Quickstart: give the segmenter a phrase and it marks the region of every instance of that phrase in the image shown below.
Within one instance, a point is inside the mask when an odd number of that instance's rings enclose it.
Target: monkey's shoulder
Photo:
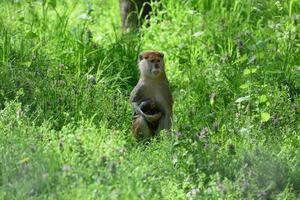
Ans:
[[[163,87],[161,89],[161,93],[165,99],[169,100],[167,101],[172,101],[172,95],[169,85],[163,85]]]
[[[145,89],[146,89],[145,85],[142,83],[138,83],[134,88],[131,93],[130,95],[130,99],[133,103],[134,102],[141,100],[143,98]]]

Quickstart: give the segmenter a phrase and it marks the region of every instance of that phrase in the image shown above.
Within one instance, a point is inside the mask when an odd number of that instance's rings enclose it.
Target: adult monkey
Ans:
[[[148,139],[153,136],[158,134],[160,130],[164,129],[166,130],[170,130],[172,123],[172,113],[173,101],[168,79],[165,72],[164,55],[163,53],[155,51],[147,51],[139,54],[139,59],[138,66],[140,73],[139,81],[132,91],[130,96],[130,100],[132,104],[134,111],[133,121],[132,125],[134,137],[138,140],[143,140]]]

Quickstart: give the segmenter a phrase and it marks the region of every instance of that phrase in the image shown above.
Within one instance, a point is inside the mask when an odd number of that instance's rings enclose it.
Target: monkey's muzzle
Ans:
[[[156,69],[151,71],[153,72],[152,73],[157,76],[158,75],[162,72],[161,71]]]

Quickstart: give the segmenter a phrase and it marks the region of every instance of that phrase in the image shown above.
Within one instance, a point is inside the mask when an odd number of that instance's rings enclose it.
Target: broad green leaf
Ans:
[[[259,98],[259,102],[262,103],[267,102],[267,96],[265,95],[261,95]]]
[[[214,96],[210,97],[210,105],[213,106],[215,101],[214,102],[214,97],[212,97]]]
[[[266,112],[262,112],[261,115],[261,122],[265,122],[269,121],[270,117],[270,114]]]
[[[246,101],[250,99],[250,96],[244,96],[246,97],[241,97],[236,100],[235,103],[240,103],[244,101]]]
[[[79,14],[78,19],[83,20],[89,20],[92,18],[86,13],[84,13],[80,15]]]
[[[240,86],[241,89],[245,89],[249,88],[251,84],[250,83],[246,83]]]
[[[30,67],[32,63],[31,61],[26,61],[28,62],[24,62],[21,64],[27,67]]]
[[[38,37],[39,36],[35,33],[31,31],[28,31],[26,34],[26,38],[29,39],[33,39]]]
[[[25,157],[18,162],[21,164],[23,164],[29,161],[30,159],[30,157]]]
[[[200,31],[199,32],[195,32],[193,35],[193,37],[197,37],[201,36],[204,32]]]
[[[243,75],[247,75],[255,73],[257,70],[257,68],[253,67],[252,68],[248,68],[244,70]]]

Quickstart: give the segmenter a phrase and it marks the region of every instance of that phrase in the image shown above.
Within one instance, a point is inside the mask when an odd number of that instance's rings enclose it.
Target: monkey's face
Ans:
[[[147,52],[140,55],[140,57],[139,68],[142,76],[145,76],[155,78],[160,77],[164,72],[164,65],[163,54],[158,52]]]

